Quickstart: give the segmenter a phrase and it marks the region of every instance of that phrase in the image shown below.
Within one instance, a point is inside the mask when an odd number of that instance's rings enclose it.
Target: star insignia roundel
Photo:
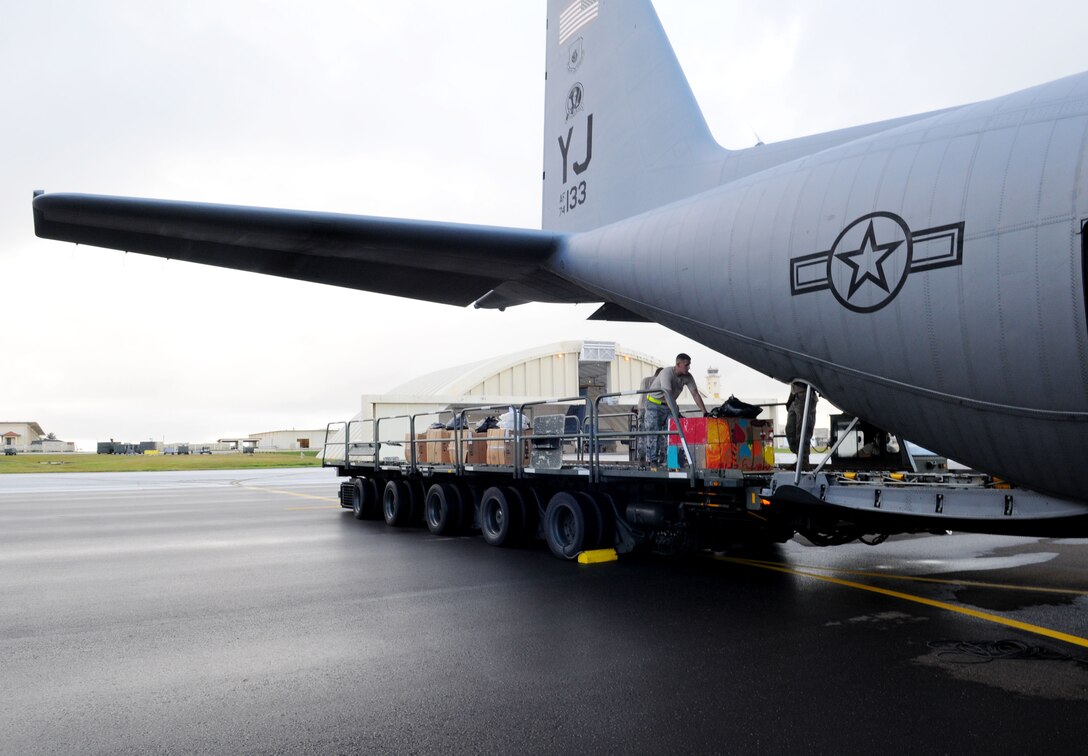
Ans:
[[[851,268],[852,272],[847,299],[853,298],[858,290],[868,281],[887,293],[891,292],[884,266],[888,259],[906,240],[902,239],[882,244],[877,244],[874,228],[874,221],[870,220],[860,248],[856,250],[833,253],[835,257]]]
[[[965,221],[912,231],[904,219],[893,212],[879,211],[869,213],[849,223],[836,237],[830,249],[790,258],[790,293],[794,296],[829,290],[842,306],[857,313],[872,313],[885,307],[901,292],[909,275],[960,265],[963,261]]]

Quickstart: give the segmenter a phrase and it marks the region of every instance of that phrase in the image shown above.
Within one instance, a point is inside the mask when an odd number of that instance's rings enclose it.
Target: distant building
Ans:
[[[128,442],[119,442],[112,439],[110,441],[104,442],[97,442],[97,454],[136,454],[136,445]]]
[[[255,449],[258,443],[258,439],[253,437],[243,437],[241,438],[221,438],[217,440],[216,444],[210,445],[212,451],[242,451]],[[203,447],[208,445],[199,445]]]
[[[325,428],[307,430],[281,430],[253,433],[249,434],[250,438],[257,440],[257,451],[282,451],[321,450],[325,440]]]
[[[445,368],[407,382],[382,395],[363,395],[360,419],[432,411],[452,406],[477,405],[518,405],[551,397],[595,397],[601,394],[637,390],[643,377],[653,374],[663,363],[649,356],[625,349],[613,342],[589,341],[564,341],[541,346],[464,365]],[[637,397],[622,397],[615,403],[625,405],[637,404]]]
[[[40,425],[36,422],[8,421],[10,422],[0,422],[0,437],[5,448],[12,448],[17,452],[26,452],[31,451],[31,446],[34,442],[41,441],[46,435]]]
[[[29,452],[56,453],[67,453],[76,451],[74,442],[55,439],[42,438],[31,442]]]

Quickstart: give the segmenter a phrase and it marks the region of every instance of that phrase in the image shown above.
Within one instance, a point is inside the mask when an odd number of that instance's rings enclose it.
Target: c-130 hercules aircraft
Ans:
[[[1064,536],[1088,530],[1088,311],[1088,72],[987,101],[741,150],[725,150],[714,141],[649,0],[548,0],[542,231],[535,231],[242,207],[72,194],[39,194],[32,203],[38,236],[456,305],[500,309],[528,302],[604,302],[597,319],[656,321],[777,379],[805,381],[845,411],[1032,492],[1017,521],[1032,531]],[[827,500],[810,476],[793,488],[798,499]]]

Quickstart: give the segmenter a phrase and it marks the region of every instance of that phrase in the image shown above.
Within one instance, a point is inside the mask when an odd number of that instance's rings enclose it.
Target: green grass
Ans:
[[[321,462],[314,451],[300,453],[296,451],[249,454],[238,453],[203,455],[106,455],[88,454],[21,454],[14,456],[0,455],[0,474],[11,473],[102,472],[203,470],[302,467],[320,466]]]

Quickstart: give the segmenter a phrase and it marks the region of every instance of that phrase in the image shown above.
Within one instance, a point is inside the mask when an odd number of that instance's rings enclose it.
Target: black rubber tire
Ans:
[[[517,529],[514,534],[514,540],[518,543],[524,543],[528,538],[528,532],[529,526],[527,521],[528,515],[528,505],[521,491],[515,487],[511,486],[503,489],[514,515],[514,520],[517,525]]]
[[[373,520],[383,520],[382,501],[381,493],[383,489],[375,479],[362,479],[364,482],[364,487],[367,493],[368,506],[364,512],[366,519]]]
[[[481,533],[484,539],[489,545],[502,547],[515,545],[522,530],[522,525],[520,517],[522,507],[515,502],[520,502],[520,497],[515,499],[507,494],[509,490],[493,486],[486,490],[481,499],[479,518]]]
[[[460,530],[463,532],[469,532],[476,528],[476,514],[479,501],[476,496],[476,489],[462,483],[463,484],[452,484],[460,496],[461,506],[461,517]]]
[[[569,492],[558,492],[550,499],[545,514],[543,528],[548,547],[555,556],[562,559],[572,559],[587,548],[588,525],[583,503],[579,498]]]
[[[381,515],[381,505],[378,499],[377,488],[374,482],[366,478],[359,478],[354,481],[352,493],[352,505],[353,513],[356,519],[365,520],[378,519]]]
[[[590,522],[589,532],[593,534],[592,543],[585,543],[585,549],[598,548],[611,548],[616,542],[616,523],[612,513],[610,504],[606,503],[592,494],[580,492],[576,495],[582,501],[582,505],[585,509],[585,519]]]
[[[411,493],[406,483],[400,480],[391,480],[386,484],[383,494],[383,515],[387,525],[401,527],[409,524],[411,513]]]
[[[462,517],[460,494],[455,487],[449,484],[433,484],[427,491],[424,507],[424,518],[428,529],[432,534],[440,536],[451,535],[459,531]]]
[[[352,508],[354,517],[359,520],[366,519],[366,488],[364,484],[365,479],[357,479],[353,482],[352,491]]]
[[[540,494],[534,487],[528,487],[521,490],[522,496],[525,503],[525,510],[524,531],[527,539],[532,540],[540,536],[540,526],[543,520],[543,508]]]
[[[586,539],[584,545],[584,550],[593,550],[601,547],[604,524],[604,520],[601,508],[593,495],[585,492],[578,492],[574,495],[582,503],[587,525],[586,530]]]
[[[426,489],[421,481],[417,480],[410,480],[406,482],[408,487],[410,496],[410,509],[409,524],[414,525],[425,525],[425,511]]]
[[[613,548],[616,544],[616,509],[614,505],[612,497],[608,494],[599,494],[595,496],[601,516],[601,532],[598,540],[599,544],[599,548]]]

